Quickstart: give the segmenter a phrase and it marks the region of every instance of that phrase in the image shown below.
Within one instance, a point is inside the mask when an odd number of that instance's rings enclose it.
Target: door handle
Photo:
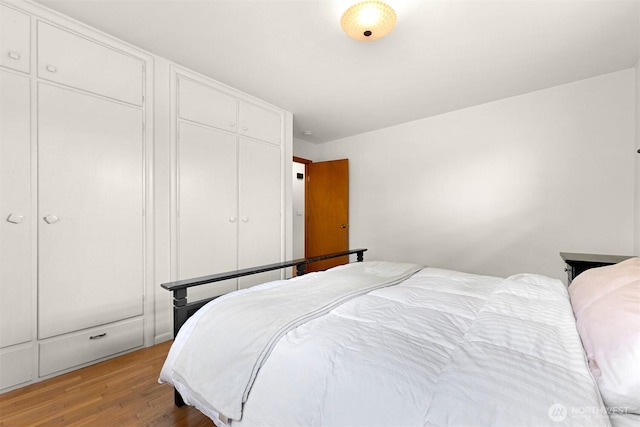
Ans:
[[[7,217],[7,221],[14,224],[20,224],[24,218],[24,216],[23,215],[15,214],[11,214]]]
[[[346,229],[348,228],[348,224],[342,224],[341,227],[342,229]]]
[[[57,222],[59,219],[56,215],[50,214],[48,215],[47,215],[43,218],[45,222],[49,224],[53,224]]]

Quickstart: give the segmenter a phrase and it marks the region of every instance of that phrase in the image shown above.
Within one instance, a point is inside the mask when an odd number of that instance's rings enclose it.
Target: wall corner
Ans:
[[[640,153],[637,152],[640,150],[640,59],[635,66],[635,120],[635,161],[634,184],[635,191],[634,192],[634,255],[640,255]]]

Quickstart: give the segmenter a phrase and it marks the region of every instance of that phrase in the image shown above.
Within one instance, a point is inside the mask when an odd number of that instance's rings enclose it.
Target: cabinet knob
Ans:
[[[59,221],[59,217],[55,216],[57,215],[50,214],[48,215],[47,215],[43,218],[45,222],[49,224],[53,224]]]
[[[53,73],[57,72],[57,68],[55,66],[51,65],[47,65],[46,68],[46,70]]]
[[[235,122],[231,122],[229,123],[230,127],[235,127]]]
[[[243,126],[243,130],[246,131],[248,130],[248,127],[247,126]]]
[[[247,217],[242,217],[242,222],[245,223],[249,222],[249,218]]]
[[[343,229],[347,229],[348,227],[348,225],[346,224],[342,224],[340,227]]]
[[[21,57],[19,53],[14,51],[9,51],[8,53],[8,57],[15,60],[19,60]]]
[[[11,214],[7,217],[7,221],[14,224],[20,224],[24,218],[24,216],[23,215],[15,214]]]
[[[229,222],[233,223],[236,222],[237,218],[233,216],[230,216],[229,218]]]

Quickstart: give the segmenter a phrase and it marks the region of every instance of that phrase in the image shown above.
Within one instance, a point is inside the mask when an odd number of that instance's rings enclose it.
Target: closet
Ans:
[[[7,389],[144,345],[145,237],[145,58],[135,56],[113,43],[62,27],[0,3],[1,36],[0,85],[0,252],[0,389]]]
[[[29,1],[0,0],[0,393],[64,373],[110,357],[172,338],[171,297],[159,284],[175,280],[282,261],[290,256],[291,183],[292,115],[286,111],[130,45]],[[188,294],[190,299],[214,296],[280,277],[279,271],[221,283]]]
[[[283,212],[285,185],[283,168],[284,158],[285,112],[236,92],[220,84],[181,71],[174,73],[176,92],[176,182],[177,275],[179,279],[195,277],[282,261],[284,254],[284,219]],[[279,278],[279,272],[270,272],[259,275],[225,281],[189,291],[189,299],[196,299],[220,295],[236,289]]]

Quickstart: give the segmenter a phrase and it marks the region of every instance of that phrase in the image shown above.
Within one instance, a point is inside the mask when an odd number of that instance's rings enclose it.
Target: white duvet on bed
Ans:
[[[345,303],[326,314],[297,327],[281,338],[258,373],[244,408],[241,421],[233,421],[232,426],[375,426],[498,425],[502,426],[539,425],[610,425],[595,383],[587,367],[564,285],[559,281],[540,276],[520,275],[511,280],[426,268],[398,285],[375,290]],[[215,419],[218,411],[202,397],[191,394],[187,385],[172,380],[173,365],[196,321],[189,321],[176,340],[161,375],[163,381],[173,382],[186,400]],[[208,354],[200,353],[196,357],[208,358]],[[237,298],[236,293],[223,298]],[[215,309],[216,301],[208,308]],[[280,286],[278,282],[266,286]]]

